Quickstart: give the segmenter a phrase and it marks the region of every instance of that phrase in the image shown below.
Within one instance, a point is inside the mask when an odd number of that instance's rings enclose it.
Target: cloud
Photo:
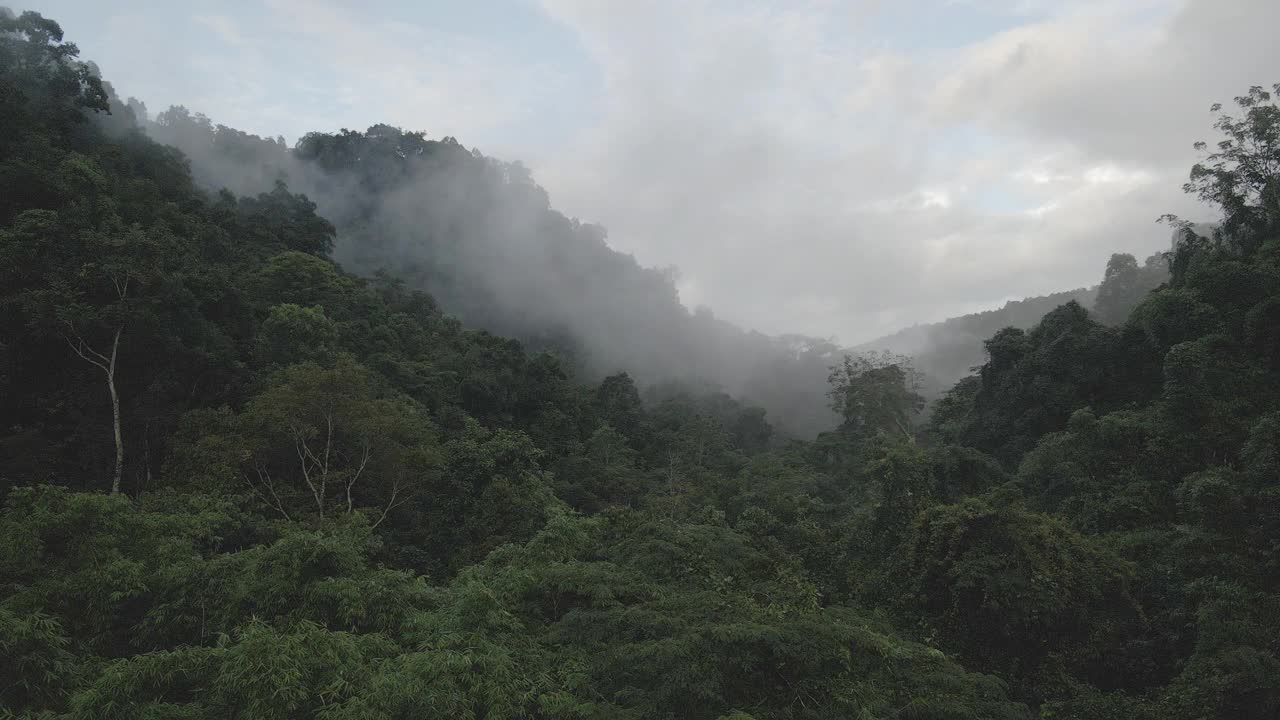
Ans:
[[[63,22],[66,31],[123,94],[139,96],[155,111],[180,103],[219,122],[261,135],[283,134],[292,140],[311,130],[362,129],[383,121],[441,136],[453,135],[470,144],[514,147],[533,136],[525,130],[539,124],[545,116],[562,119],[563,98],[586,85],[562,59],[552,41],[520,21],[518,2],[500,9],[508,24],[481,17],[462,6],[433,8],[375,0],[365,7],[343,0],[268,0],[228,4],[205,0],[173,4],[145,0],[90,4],[86,0],[44,0],[38,9]]]
[[[234,21],[225,15],[196,15],[193,19],[199,24],[208,28],[212,31],[226,43],[234,46],[241,47],[247,44],[244,36]]]
[[[472,16],[462,3],[427,12],[413,4],[378,3],[365,9],[345,0],[276,0],[230,5],[202,0],[181,7],[138,1],[109,4],[46,0],[51,12],[123,93],[141,96],[155,110],[179,102],[234,127],[269,136],[387,123],[457,138],[492,155],[526,161],[559,209],[609,228],[611,244],[651,266],[679,266],[682,298],[746,327],[774,333],[802,332],[851,342],[987,304],[1095,283],[1113,250],[1144,255],[1167,246],[1169,231],[1152,220],[1164,212],[1204,216],[1178,189],[1195,157],[1191,142],[1212,137],[1209,105],[1276,80],[1280,50],[1271,37],[1280,20],[1280,3],[1264,1],[1084,0],[789,1],[665,0],[637,3],[560,0],[504,4]]]
[[[546,11],[576,31],[605,77],[606,113],[571,148],[535,153],[532,164],[557,204],[607,225],[613,243],[651,264],[676,263],[698,298],[726,318],[767,332],[799,331],[857,341],[911,322],[940,319],[976,305],[1096,283],[1111,251],[1145,254],[1167,247],[1169,231],[1153,222],[1163,212],[1201,213],[1178,190],[1193,157],[1190,144],[1209,133],[1208,104],[1271,80],[1280,52],[1266,35],[1280,19],[1280,6],[1267,2],[1187,3],[1153,0],[1069,4],[977,3],[1005,23],[973,42],[920,49],[911,37],[876,36],[881,5],[814,2],[776,5],[699,2],[604,4],[581,0],[545,0]],[[916,5],[922,23],[940,7]]]
[[[532,123],[542,98],[562,92],[569,81],[554,66],[518,57],[496,40],[446,32],[431,27],[394,19],[379,19],[377,14],[357,10],[334,2],[303,2],[299,0],[266,0],[274,37],[281,37],[292,46],[298,73],[314,91],[327,93],[322,112],[310,118],[308,129],[363,128],[382,121],[440,136],[453,135],[475,145],[512,134],[512,129]]]

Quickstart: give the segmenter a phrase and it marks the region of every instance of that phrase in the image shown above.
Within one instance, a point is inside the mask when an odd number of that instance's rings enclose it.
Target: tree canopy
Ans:
[[[1074,299],[987,334],[981,361],[926,413],[914,360],[893,354],[849,354],[802,339],[779,340],[793,359],[825,368],[834,428],[801,440],[774,431],[771,414],[718,387],[616,369],[585,375],[556,343],[506,338],[448,315],[418,281],[426,274],[450,293],[448,242],[459,218],[486,224],[485,248],[502,247],[553,211],[523,166],[480,158],[457,143],[379,125],[363,133],[311,134],[292,149],[172,109],[150,122],[138,102],[122,103],[47,18],[0,13],[0,554],[0,719],[689,718],[699,720],[1070,718],[1145,720],[1275,717],[1280,707],[1280,212],[1276,212],[1276,105],[1258,87],[1236,100],[1245,116],[1217,121],[1225,139],[1193,171],[1187,189],[1224,212],[1216,232],[1185,231],[1165,261],[1112,256],[1092,310]],[[399,202],[438,231],[429,264],[397,275],[338,263],[353,232],[369,251],[397,241],[374,208]],[[249,167],[265,153],[359,183],[351,216],[332,217],[277,176],[281,163]],[[148,136],[219,142],[224,166],[270,184],[249,195],[207,189],[186,156]],[[485,204],[455,216],[420,198],[458,189],[505,192],[501,207],[531,212],[492,218]],[[556,262],[610,263],[600,230],[558,217],[581,250]]]

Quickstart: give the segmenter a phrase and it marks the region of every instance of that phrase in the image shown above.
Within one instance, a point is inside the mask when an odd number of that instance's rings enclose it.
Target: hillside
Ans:
[[[1094,288],[1080,289],[1008,302],[1001,308],[947,319],[940,322],[915,325],[886,336],[854,346],[852,350],[862,352],[886,351],[911,357],[918,369],[926,375],[930,387],[936,391],[946,389],[985,361],[983,342],[995,332],[1005,327],[1029,328],[1049,311],[1068,302],[1074,301],[1086,307],[1091,307],[1098,290]]]
[[[438,141],[383,124],[363,132],[311,133],[293,148],[221,125],[181,107],[169,108],[150,121],[142,103],[119,104],[120,115],[131,115],[153,137],[188,154],[197,185],[245,194],[265,193],[281,181],[317,203],[317,211],[336,225],[335,258],[364,276],[388,269],[411,288],[429,292],[445,310],[468,325],[519,339],[531,348],[554,350],[587,380],[625,369],[647,384],[676,384],[721,390],[763,408],[786,435],[808,438],[835,425],[836,417],[826,410],[826,379],[842,352],[888,351],[913,357],[929,397],[935,397],[983,361],[982,341],[1004,326],[1027,328],[1054,307],[1074,299],[1092,308],[1097,287],[1010,302],[1003,308],[912,328],[848,349],[820,339],[797,336],[771,337],[737,328],[704,310],[691,314],[680,302],[670,274],[646,267],[607,246],[605,229],[560,215],[523,165],[488,158],[448,137]],[[1119,309],[1119,318],[1165,276],[1163,257],[1151,257]]]
[[[557,352],[577,378],[595,382],[613,372],[628,371],[646,385],[675,384],[719,390],[764,409],[786,435],[809,438],[837,422],[825,402],[827,372],[839,355],[837,347],[816,338],[766,336],[731,325],[705,310],[691,312],[681,304],[670,272],[640,266],[634,258],[608,247],[604,228],[561,215],[522,165],[489,158],[449,137],[437,140],[382,124],[362,132],[310,133],[293,148],[220,125],[178,106],[149,119],[142,103],[113,101],[120,117],[130,117],[154,139],[182,150],[191,159],[192,177],[201,188],[251,195],[270,191],[279,182],[307,196],[336,228],[334,258],[365,277],[386,269],[411,288],[430,293],[442,309],[470,326],[521,340],[527,347]]]
[[[1130,254],[1116,254],[1110,259],[1100,285],[1007,302],[1002,308],[951,318],[937,323],[917,325],[850,348],[851,352],[864,353],[884,352],[910,357],[916,370],[922,373],[922,390],[927,397],[935,398],[988,360],[984,342],[1003,328],[1029,329],[1056,307],[1072,302],[1090,310],[1098,321],[1110,325],[1120,325],[1145,296],[1168,279],[1168,259],[1161,253],[1156,253],[1139,266]],[[1202,224],[1193,226],[1193,231],[1203,235],[1212,233],[1212,227]]]
[[[0,717],[33,720],[217,719],[360,720],[419,718],[822,720],[830,718],[1187,720],[1275,717],[1280,707],[1280,175],[1255,170],[1280,167],[1280,109],[1260,87],[1236,99],[1241,119],[1220,113],[1215,128],[1234,138],[1203,159],[1186,188],[1224,219],[1210,238],[1182,231],[1163,282],[1110,325],[1075,301],[1054,308],[1027,329],[1003,328],[987,339],[981,368],[946,392],[925,425],[910,368],[889,358],[842,357],[829,380],[838,426],[810,441],[776,442],[765,412],[712,389],[637,380],[625,372],[586,380],[556,355],[466,325],[398,275],[355,273],[334,259],[339,232],[311,200],[281,185],[253,196],[205,189],[184,154],[149,137],[48,18],[0,13],[0,410]],[[1138,264],[1116,255],[1098,295],[1124,308]],[[371,223],[348,251],[397,242]],[[447,142],[421,152],[457,154]]]

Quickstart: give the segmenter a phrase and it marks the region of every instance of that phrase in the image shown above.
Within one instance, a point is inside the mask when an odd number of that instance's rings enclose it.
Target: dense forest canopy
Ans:
[[[923,377],[910,360],[893,352],[812,357],[825,381],[815,400],[836,426],[811,440],[780,441],[764,410],[690,379],[719,377],[676,335],[668,355],[709,375],[583,371],[563,345],[591,335],[528,337],[527,329],[570,313],[534,279],[514,280],[505,299],[482,303],[484,263],[551,272],[664,302],[630,309],[659,339],[682,310],[665,279],[608,250],[599,230],[558,216],[523,171],[442,142],[388,128],[307,137],[294,151],[171,111],[153,121],[121,102],[51,19],[0,12],[0,556],[0,718],[685,718],[719,720],[834,718],[1061,718],[1146,720],[1277,717],[1280,697],[1280,108],[1260,86],[1235,99],[1239,117],[1214,109],[1223,138],[1192,171],[1187,189],[1224,217],[1210,233],[1172,218],[1179,237],[1162,265],[1114,255],[1090,311],[1077,298],[1047,309],[1030,302],[970,322],[1009,324],[989,331],[977,369],[947,390],[924,422]],[[157,125],[216,145],[209,160],[158,142]],[[726,329],[721,337],[785,347],[772,366],[812,351]],[[242,186],[200,175],[220,168],[261,170]],[[618,308],[601,300],[598,332],[615,333]],[[519,331],[526,343],[470,327],[472,323]],[[713,320],[686,315],[685,333]],[[529,315],[503,316],[513,302]]]

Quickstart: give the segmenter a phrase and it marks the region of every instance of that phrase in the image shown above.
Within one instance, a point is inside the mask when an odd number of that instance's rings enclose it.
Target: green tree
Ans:
[[[1272,100],[1272,93],[1260,86],[1252,86],[1247,94],[1234,98],[1234,104],[1244,113],[1239,119],[1221,112],[1222,104],[1213,104],[1211,111],[1220,114],[1213,127],[1224,136],[1201,162],[1195,164],[1183,189],[1208,204],[1220,208],[1224,216],[1220,234],[1226,242],[1247,252],[1257,248],[1280,220],[1280,108]],[[1162,217],[1185,229],[1190,226],[1171,214]],[[1208,143],[1198,141],[1194,147],[1201,152],[1209,149]],[[1280,83],[1271,88],[1280,95]]]
[[[272,306],[259,331],[257,351],[261,359],[267,363],[290,364],[308,361],[320,361],[334,354],[338,341],[338,330],[334,322],[327,317],[322,306],[304,307],[291,303]]]
[[[83,207],[71,207],[60,213],[49,211],[26,211],[7,230],[0,230],[0,258],[7,266],[1,277],[12,282],[7,300],[27,314],[29,332],[60,339],[75,357],[100,371],[111,402],[111,423],[115,452],[110,490],[120,492],[125,456],[119,375],[122,340],[128,331],[136,335],[138,344],[162,334],[163,319],[183,312],[187,297],[174,298],[169,292],[169,284],[191,259],[187,242],[161,227],[145,228],[127,225],[114,213],[99,214]],[[86,196],[104,191],[107,182],[93,162],[79,159],[73,163],[75,177],[84,182]]]
[[[1139,284],[1139,268],[1136,260],[1131,254],[1113,254],[1108,262],[1103,280],[1100,286],[1093,310],[1104,324],[1113,325],[1122,322],[1143,292]]]
[[[251,399],[242,414],[197,412],[189,416],[168,473],[188,475],[173,481],[229,490],[228,483],[236,479],[276,513],[289,520],[311,513],[321,520],[336,514],[351,514],[359,508],[373,508],[373,527],[438,479],[440,456],[431,421],[418,405],[384,387],[378,377],[345,355],[329,367],[307,362],[285,367],[265,390]]]
[[[1042,664],[1050,655],[1067,656],[1078,649],[1103,640],[1092,633],[1092,625],[1106,618],[1137,619],[1137,610],[1126,589],[1131,568],[1120,558],[1050,517],[1031,513],[1004,497],[966,498],[959,504],[933,507],[920,514],[906,542],[899,571],[912,591],[901,600],[908,613],[916,612],[981,668],[1003,672],[1024,682],[1034,682]]]
[[[908,358],[885,353],[880,355],[845,356],[841,364],[833,367],[829,377],[831,406],[843,419],[842,429],[859,436],[869,436],[878,433],[900,436],[910,442],[914,442],[914,420],[924,406],[924,399],[918,392],[920,381]]]

